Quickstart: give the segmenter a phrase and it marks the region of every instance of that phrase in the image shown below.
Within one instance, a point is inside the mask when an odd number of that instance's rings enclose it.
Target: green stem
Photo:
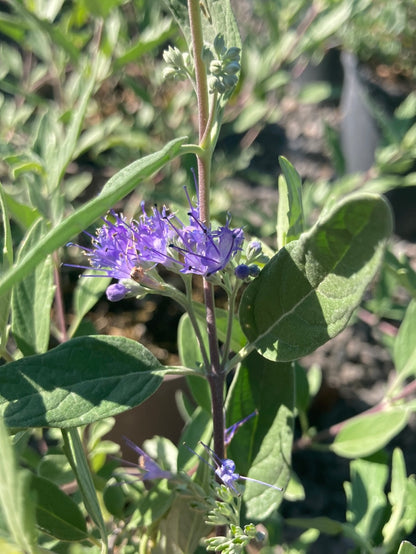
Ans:
[[[233,326],[234,318],[235,305],[236,297],[239,287],[235,287],[229,295],[228,304],[227,327],[226,336],[223,347],[223,354],[221,368],[223,372],[225,368],[230,350],[231,339]]]
[[[200,329],[195,312],[193,307],[192,298],[192,291],[191,289],[192,283],[190,279],[186,279],[185,282],[188,303],[187,306],[187,312],[194,330],[201,353],[205,369],[208,370],[209,366],[209,360],[204,343]]]

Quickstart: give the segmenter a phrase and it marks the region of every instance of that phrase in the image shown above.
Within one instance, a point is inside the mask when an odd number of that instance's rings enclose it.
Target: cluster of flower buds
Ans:
[[[238,82],[238,74],[240,70],[240,49],[236,47],[231,47],[227,49],[222,35],[217,35],[213,43],[214,54],[210,48],[206,47],[204,51],[204,60],[208,67],[208,82],[210,93],[216,92],[224,94],[232,90]]]
[[[194,72],[191,55],[186,52],[181,52],[178,48],[169,46],[169,48],[163,52],[163,58],[167,66],[163,72],[163,79],[185,80],[190,77],[192,78]]]
[[[245,280],[250,279],[250,277],[257,277],[261,271],[259,264],[264,265],[270,259],[264,254],[262,245],[258,240],[254,240],[249,242],[246,249],[244,263],[240,263],[235,269],[235,274],[238,279]]]

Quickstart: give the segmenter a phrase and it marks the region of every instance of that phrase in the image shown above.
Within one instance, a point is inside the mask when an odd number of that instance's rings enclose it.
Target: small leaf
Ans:
[[[189,316],[185,313],[181,318],[178,327],[178,349],[182,365],[189,368],[195,369],[199,369],[203,364],[201,353]],[[187,376],[186,381],[197,404],[209,413],[211,410],[211,399],[209,386],[206,379],[196,376]],[[201,326],[201,330],[206,350],[208,352],[208,340],[206,328]]]
[[[372,540],[379,532],[384,520],[387,501],[384,490],[388,477],[388,464],[376,461],[359,459],[351,462],[350,466],[351,478],[351,483],[344,483],[347,499],[347,519],[358,533],[369,540]]]
[[[47,350],[50,336],[50,325],[51,311],[55,288],[53,281],[53,266],[51,256],[46,256],[43,263],[37,266],[34,272],[16,285],[13,289],[12,296],[12,332],[18,346],[24,355],[41,354]],[[46,223],[39,219],[29,232],[24,241],[18,254],[17,263],[34,248],[46,233]]]
[[[0,374],[0,413],[10,427],[22,428],[47,426],[65,428],[87,424],[124,411],[140,404],[156,391],[162,382],[163,367],[153,355],[142,345],[123,337],[101,336],[75,338],[42,355],[32,356],[4,365]]]
[[[407,503],[407,478],[405,462],[403,453],[398,447],[393,451],[391,485],[391,492],[387,495],[391,506],[391,515],[389,520],[383,528],[384,545],[395,544],[396,540],[403,536],[404,531],[402,528],[402,523]]]
[[[416,546],[411,543],[408,541],[402,541],[400,544],[399,550],[398,550],[397,554],[416,554]]]
[[[3,248],[1,261],[1,265],[3,272],[13,265],[13,244],[8,211],[4,191],[0,182],[0,207],[3,225]],[[0,348],[5,350],[8,339],[8,325],[11,302],[11,293],[0,297]]]
[[[406,313],[394,342],[394,351],[393,356],[396,371],[404,378],[411,375],[416,376],[416,344],[415,340],[416,332],[416,301],[414,298],[407,308]]]
[[[36,493],[36,517],[38,526],[46,533],[58,539],[66,541],[78,541],[86,539],[88,537],[85,520],[77,504],[56,485],[49,480],[33,475],[31,482],[31,490]]]
[[[291,242],[277,253],[263,269],[258,277],[249,284],[242,297],[240,308],[240,322],[244,333],[259,353],[271,360],[282,361],[294,360],[311,352],[345,328],[353,312],[360,302],[365,289],[374,277],[383,256],[385,243],[391,232],[392,222],[390,208],[381,196],[362,193],[347,197],[309,231],[302,234],[299,240]]]
[[[342,533],[343,529],[342,523],[331,519],[327,517],[318,517],[314,518],[289,518],[284,521],[292,526],[311,529],[309,528],[317,529],[322,532],[331,535],[336,535]]]
[[[32,553],[36,551],[37,535],[35,524],[35,504],[29,489],[31,477],[31,473],[27,470],[22,470],[17,468],[14,451],[12,446],[5,425],[0,417],[0,505],[2,514],[13,541],[25,552]]]
[[[200,3],[202,25],[204,42],[212,44],[217,35],[222,34],[225,42],[226,48],[235,47],[241,48],[241,40],[238,29],[231,6],[230,0],[202,0]],[[192,51],[192,40],[189,22],[189,17],[187,4],[186,0],[164,0],[164,2],[172,14],[179,25],[184,35],[188,45],[189,51]]]
[[[299,175],[287,159],[281,156],[279,162],[284,175],[279,178],[279,197],[277,227],[277,238],[278,250],[290,242],[299,238],[300,234],[304,231],[304,219],[302,203],[302,183]]]
[[[389,408],[384,411],[360,416],[346,423],[336,437],[334,442],[330,447],[337,455],[351,458],[368,456],[382,448],[406,426],[409,414],[407,409],[403,407]]]
[[[68,335],[72,337],[78,328],[82,321],[84,316],[92,309],[101,297],[108,286],[111,282],[111,278],[107,278],[100,273],[100,278],[89,278],[84,275],[94,275],[94,270],[86,270],[86,271],[79,279],[73,295],[73,302],[74,318],[68,331]]]
[[[62,436],[64,440],[64,449],[76,478],[81,495],[87,512],[98,528],[103,545],[103,550],[106,551],[108,547],[107,531],[97,494],[84,448],[80,436],[78,428],[62,429]]]

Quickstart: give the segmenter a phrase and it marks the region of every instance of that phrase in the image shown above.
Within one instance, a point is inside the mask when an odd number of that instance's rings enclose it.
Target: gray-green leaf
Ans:
[[[383,256],[386,240],[392,231],[392,220],[390,208],[381,196],[361,193],[347,197],[308,231],[279,251],[262,270],[259,276],[247,288],[242,298],[239,315],[243,331],[259,353],[271,360],[282,361],[294,360],[313,351],[345,328],[353,312],[360,302],[364,291],[375,275]]]
[[[88,336],[73,339],[44,354],[28,357],[3,366],[0,375],[0,412],[9,427],[20,428],[45,426],[63,428],[87,424],[124,411],[140,404],[156,391],[162,381],[163,367],[153,355],[142,345],[124,337]]]

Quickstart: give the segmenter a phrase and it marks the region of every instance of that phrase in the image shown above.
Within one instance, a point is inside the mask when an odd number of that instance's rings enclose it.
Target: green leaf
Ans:
[[[293,240],[298,239],[300,235],[304,230],[304,219],[302,203],[302,183],[299,175],[293,166],[286,158],[279,156],[279,162],[284,175],[279,178],[279,197],[277,227],[277,244],[279,249],[285,246]]]
[[[13,245],[7,205],[5,201],[5,194],[2,186],[0,182],[0,207],[3,225],[3,239],[1,265],[3,272],[13,265]],[[10,293],[0,298],[0,349],[5,349],[8,341],[8,324],[11,302],[11,295]]]
[[[314,518],[289,518],[284,521],[292,526],[311,529],[309,528],[317,529],[322,532],[330,535],[334,535],[341,534],[343,530],[343,525],[339,522],[331,519],[327,517],[318,517]]]
[[[190,448],[196,451],[201,455],[205,452],[199,441],[206,443],[210,442],[212,435],[212,424],[211,415],[200,407],[198,407],[194,412],[191,419],[187,424],[181,437],[179,444],[177,464],[178,469],[182,471],[188,471],[194,468],[198,461],[196,456],[184,446],[184,443]]]
[[[398,447],[393,451],[391,485],[391,490],[388,496],[389,501],[391,505],[391,514],[390,518],[383,528],[384,545],[394,545],[399,538],[405,533],[402,527],[403,516],[405,512],[408,501],[407,494],[407,478],[405,462],[403,453]]]
[[[31,477],[31,473],[26,470],[21,470],[17,468],[14,451],[12,446],[5,425],[0,417],[0,502],[1,510],[11,536],[16,545],[20,547],[25,553],[35,554],[36,550],[37,536],[35,524],[35,504],[29,488]]]
[[[35,208],[18,202],[10,195],[4,192],[4,199],[11,217],[25,230],[32,226],[41,216],[40,212]]]
[[[189,368],[195,369],[199,369],[203,362],[201,354],[189,316],[185,313],[181,318],[178,327],[178,349],[182,365]],[[195,376],[187,376],[186,380],[192,394],[198,405],[210,414],[211,411],[211,399],[209,385],[206,379]],[[205,346],[208,351],[208,339],[206,329],[201,327],[201,331],[203,336]]]
[[[387,501],[384,491],[389,472],[387,464],[376,461],[358,459],[350,463],[351,483],[344,483],[347,499],[347,519],[354,527],[357,533],[369,540],[373,540],[377,536],[384,521],[385,513],[387,506]]]
[[[368,285],[374,277],[383,256],[385,243],[391,232],[392,220],[390,209],[381,196],[363,193],[349,196],[316,223],[312,229],[280,250],[263,269],[258,277],[249,284],[242,298],[240,308],[240,323],[245,334],[254,347],[266,358],[278,361],[294,360],[311,352],[344,329]]]
[[[50,256],[46,256],[44,263],[37,266],[34,272],[21,281],[12,290],[12,318],[11,327],[13,335],[19,348],[24,355],[40,354],[46,352],[49,343],[51,311],[55,288],[53,278],[53,264]],[[34,248],[45,234],[47,229],[44,220],[39,220],[32,228],[24,239],[17,257],[17,263]]]
[[[3,366],[0,375],[0,413],[10,427],[20,428],[45,426],[65,428],[87,424],[124,411],[140,404],[156,391],[161,384],[164,368],[152,354],[142,345],[124,337],[98,336],[74,338],[44,354],[28,357]]]
[[[399,550],[398,550],[397,554],[416,554],[416,546],[411,543],[408,541],[402,541],[400,544]]]
[[[149,527],[155,524],[161,517],[165,516],[175,499],[175,495],[166,479],[163,479],[154,484],[151,489],[147,494],[141,496],[136,503],[136,510],[135,525]]]
[[[202,0],[200,4],[203,34],[204,42],[212,44],[217,35],[222,34],[227,48],[234,47],[241,48],[241,40],[236,22],[233,13],[230,0]],[[192,40],[190,28],[187,4],[187,0],[163,0],[179,25],[184,35],[188,45],[189,50],[192,51]]]
[[[85,520],[83,515],[75,502],[56,485],[47,479],[33,475],[31,482],[31,490],[35,492],[36,496],[36,518],[38,526],[46,533],[61,540],[68,541],[77,541],[86,539],[88,537]]]
[[[40,263],[44,260],[45,256],[65,244],[72,238],[85,229],[131,191],[140,184],[142,180],[147,178],[157,171],[170,160],[179,154],[180,147],[186,138],[179,138],[170,142],[159,151],[134,162],[114,175],[106,184],[99,195],[85,204],[79,209],[67,217],[47,233],[39,242],[37,246],[9,271],[5,274],[0,282],[0,295],[4,294],[15,284],[31,272]]]
[[[95,305],[101,297],[108,286],[111,282],[111,278],[108,278],[97,272],[96,274],[101,276],[98,278],[89,278],[85,275],[94,275],[95,273],[93,269],[84,271],[84,273],[79,279],[73,295],[73,306],[74,316],[67,334],[72,337],[78,328],[84,317]]]
[[[242,462],[241,468],[238,464],[237,471],[242,475],[284,488],[288,483],[290,476],[290,463],[293,434],[294,406],[295,399],[294,382],[294,371],[292,364],[271,362],[253,352],[245,361],[238,375],[238,384],[234,386],[229,404],[234,408],[229,410],[228,423],[230,424],[248,415],[256,408],[259,412],[253,424],[249,422],[241,427],[230,445],[229,454],[231,458]],[[246,504],[246,514],[248,519],[262,520],[279,506],[283,498],[284,493],[247,480],[243,498]],[[247,437],[249,429],[251,436]],[[248,466],[248,473],[244,473]]]
[[[195,552],[202,537],[206,535],[210,529],[205,523],[205,515],[193,507],[189,497],[182,495],[176,495],[167,516],[160,521],[159,528],[158,542],[152,549],[152,554],[185,554]],[[169,497],[172,498],[172,492],[170,491]]]
[[[115,61],[114,68],[118,69],[132,62],[137,62],[138,59],[145,54],[164,44],[176,31],[176,27],[172,26],[171,19],[166,25],[166,20],[164,20],[155,28],[150,29],[150,33],[147,33],[146,36],[141,36],[139,40],[119,57]]]
[[[394,342],[394,349],[393,356],[396,371],[404,378],[411,375],[416,376],[416,344],[415,340],[416,332],[416,301],[414,298],[407,308],[406,313]]]
[[[64,441],[65,451],[77,481],[87,513],[96,524],[104,547],[103,549],[106,553],[108,547],[107,532],[92,476],[84,448],[80,438],[79,432],[78,428],[62,429],[62,434]]]
[[[337,455],[349,458],[362,457],[367,456],[377,451],[382,448],[407,425],[409,414],[408,410],[404,407],[397,407],[395,408],[386,408],[384,411],[360,416],[353,419],[346,423],[336,437],[334,442],[330,447]]]

